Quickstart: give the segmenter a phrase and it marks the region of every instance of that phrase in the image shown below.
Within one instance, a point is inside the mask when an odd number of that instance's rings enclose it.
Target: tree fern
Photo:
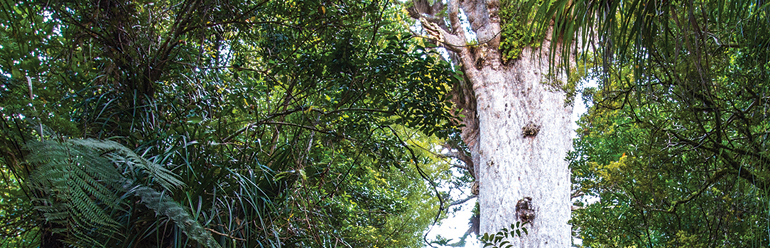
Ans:
[[[49,140],[29,143],[28,147],[32,152],[28,163],[37,166],[29,178],[29,186],[40,195],[35,200],[36,209],[40,211],[46,220],[62,228],[52,231],[68,234],[68,244],[80,247],[104,247],[102,240],[120,236],[118,230],[122,225],[112,217],[113,213],[124,211],[125,199],[131,196],[139,197],[142,203],[160,215],[170,217],[187,236],[208,247],[219,247],[210,234],[179,204],[166,194],[167,190],[185,186],[182,182],[169,170],[138,155],[129,149],[113,141],[102,141],[90,139],[68,139],[61,141]],[[155,182],[165,190],[159,191],[151,187]]]

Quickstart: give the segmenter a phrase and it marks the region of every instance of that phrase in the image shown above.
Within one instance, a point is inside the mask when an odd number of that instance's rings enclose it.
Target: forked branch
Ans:
[[[432,5],[426,0],[413,0],[413,6],[406,8],[410,16],[415,19],[420,21],[423,28],[428,34],[430,39],[434,40],[444,47],[454,52],[458,53],[462,53],[462,48],[466,46],[465,34],[461,26],[458,16],[459,10],[457,1],[453,0],[449,1],[449,6],[445,5],[442,1],[436,1]],[[440,13],[445,10],[449,15],[449,22],[452,27],[447,27],[447,21]]]

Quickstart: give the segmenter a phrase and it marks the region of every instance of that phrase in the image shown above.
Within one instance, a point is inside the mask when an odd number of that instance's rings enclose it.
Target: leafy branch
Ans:
[[[505,248],[513,247],[513,244],[507,238],[520,237],[522,232],[526,235],[528,235],[528,232],[525,226],[523,225],[527,223],[518,222],[518,221],[510,225],[510,229],[503,227],[501,230],[494,234],[485,233],[481,238],[481,240],[484,244],[483,248],[484,247]]]

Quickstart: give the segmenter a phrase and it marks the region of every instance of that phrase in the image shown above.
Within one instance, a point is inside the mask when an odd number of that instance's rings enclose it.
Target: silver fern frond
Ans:
[[[36,203],[36,209],[40,211],[47,221],[63,227],[59,232],[67,232],[71,236],[66,242],[74,246],[85,247],[97,247],[102,245],[95,241],[97,237],[109,237],[119,235],[120,224],[111,217],[106,210],[113,210],[119,200],[119,196],[122,188],[119,182],[122,177],[117,173],[109,160],[100,156],[96,151],[68,142],[45,141],[31,142],[26,145],[32,152],[29,157],[28,162],[36,167],[29,176],[28,181],[32,189],[38,191],[38,197],[32,200]]]
[[[215,241],[210,232],[205,229],[182,205],[178,203],[168,196],[165,196],[160,192],[148,187],[138,185],[131,188],[128,192],[140,197],[143,203],[149,208],[154,210],[156,214],[166,216],[172,220],[182,230],[186,233],[188,237],[193,239],[206,247],[220,247],[220,245]]]
[[[104,141],[92,139],[71,139],[72,143],[101,152],[101,156],[105,157],[114,162],[118,169],[126,173],[131,173],[131,178],[138,179],[135,171],[139,170],[147,173],[165,189],[170,190],[177,188],[182,188],[186,185],[178,179],[172,172],[161,165],[152,162],[140,156],[124,146],[116,142],[108,140]]]
[[[50,140],[29,142],[26,147],[32,151],[27,162],[35,167],[28,179],[30,187],[39,196],[32,200],[46,220],[59,226],[56,232],[65,233],[68,239],[64,242],[76,247],[105,247],[102,241],[120,237],[121,223],[114,218],[115,213],[125,212],[124,206],[131,203],[125,199],[132,196],[140,197],[142,203],[158,215],[168,216],[190,238],[207,247],[221,247],[211,235],[187,210],[166,193],[173,189],[182,188],[185,184],[176,177],[172,172],[161,165],[151,162],[116,142],[91,139],[65,139],[60,141]],[[155,182],[164,190],[157,190],[152,187]]]

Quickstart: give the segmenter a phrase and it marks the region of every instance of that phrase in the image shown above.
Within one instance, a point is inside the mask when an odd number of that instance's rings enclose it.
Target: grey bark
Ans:
[[[420,20],[430,37],[453,53],[470,86],[456,88],[454,99],[465,111],[465,127],[462,131],[463,139],[471,151],[474,175],[479,183],[480,233],[494,233],[513,223],[531,221],[525,225],[530,234],[511,240],[515,247],[569,247],[571,243],[570,227],[567,223],[570,217],[570,181],[568,165],[565,158],[572,145],[571,115],[573,107],[565,105],[565,94],[560,90],[544,84],[549,67],[548,60],[550,41],[545,40],[540,49],[525,48],[519,59],[503,63],[499,49],[500,36],[499,1],[450,0],[446,6],[440,1],[431,4],[426,0],[414,0],[414,5],[409,11],[413,18]],[[467,46],[459,17],[460,9],[465,13],[479,42],[479,46]],[[533,219],[516,212],[517,202],[531,197]],[[448,23],[435,15],[445,8],[448,14]],[[566,80],[562,73],[555,79]]]

